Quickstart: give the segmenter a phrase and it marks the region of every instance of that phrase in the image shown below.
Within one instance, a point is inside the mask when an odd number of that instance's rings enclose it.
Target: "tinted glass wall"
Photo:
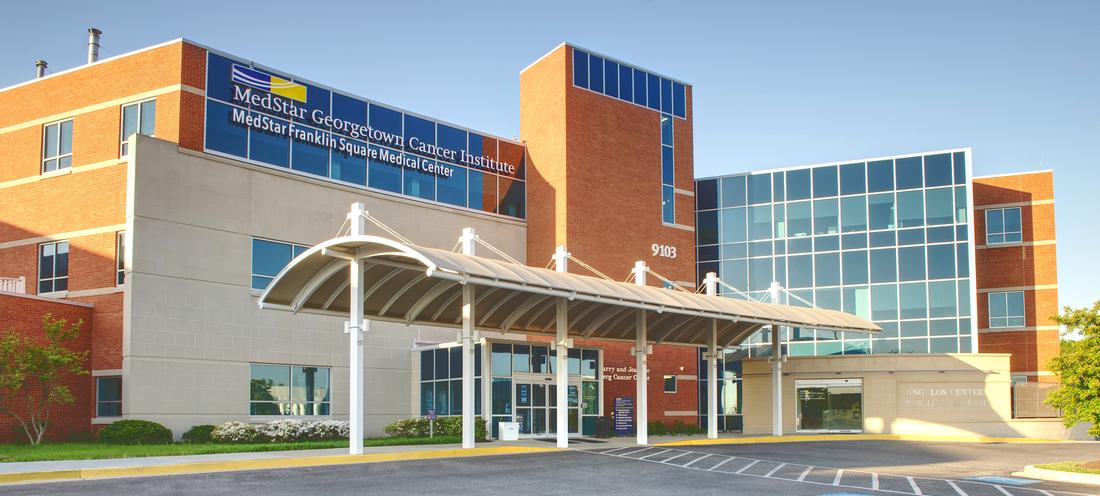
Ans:
[[[712,270],[737,291],[722,288],[724,296],[764,300],[772,280],[789,290],[790,296],[783,294],[781,303],[841,310],[872,320],[885,330],[878,335],[782,328],[781,340],[791,356],[881,353],[941,353],[970,352],[973,333],[971,299],[973,289],[969,238],[968,199],[969,170],[967,152],[962,151],[835,164],[697,180],[697,246],[698,278]],[[763,330],[745,344],[750,355],[770,355],[770,336]]]
[[[208,52],[207,63],[205,147],[206,151],[356,186],[450,206],[517,218],[525,218],[525,152],[524,145],[479,133],[324,88],[247,62]]]

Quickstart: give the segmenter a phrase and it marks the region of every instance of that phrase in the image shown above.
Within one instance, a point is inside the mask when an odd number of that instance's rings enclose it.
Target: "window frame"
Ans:
[[[256,236],[251,236],[249,240],[250,270],[250,278],[248,284],[251,291],[258,292],[263,292],[266,288],[258,288],[254,287],[253,282],[257,276],[268,279],[269,285],[279,273],[273,275],[259,274],[254,271],[255,267],[255,241],[258,240],[270,243],[280,244],[289,246],[291,250],[291,257],[287,264],[296,257],[295,248],[301,248],[303,252],[311,247],[306,245]]]
[[[1026,295],[1024,291],[999,291],[997,292],[989,292],[987,296],[987,325],[989,329],[1017,329],[1026,327]],[[992,310],[993,306],[993,298],[996,296],[1004,296],[1004,317],[995,317],[1004,321],[1003,324],[994,325],[994,319]],[[1019,315],[1010,314],[1009,295],[1020,294],[1021,307]],[[1015,319],[1019,319],[1019,325],[1015,325],[1011,322]]]
[[[1023,225],[1022,208],[1018,206],[1014,207],[1009,207],[985,209],[985,245],[1000,245],[1020,243],[1023,242]],[[1020,220],[1020,224],[1019,231],[1008,231],[1005,226],[1005,213],[1009,211],[1016,211]],[[989,220],[990,212],[1000,212],[1001,216],[1000,231],[991,231],[991,225]],[[990,241],[990,235],[1002,237],[1000,241]],[[1018,239],[1008,240],[1008,235],[1018,235]]]
[[[95,418],[121,418],[122,414],[123,400],[121,382],[122,384],[122,375],[106,375],[104,376],[95,376]],[[117,379],[119,382],[119,400],[100,400],[101,381],[106,379]],[[100,404],[118,404],[118,415],[101,415]]]
[[[289,364],[254,362],[249,362],[249,374],[247,400],[248,408],[247,412],[250,417],[277,418],[325,418],[332,417],[332,367],[296,364]],[[290,409],[280,409],[292,413],[268,414],[252,414],[252,408],[254,404],[273,404],[278,405],[285,402],[266,400],[252,400],[252,386],[254,366],[263,366],[286,368],[288,389],[288,397],[285,403]],[[328,371],[328,383],[325,388],[328,393],[328,401],[311,401],[307,399],[298,399],[293,396],[295,388],[294,377],[295,368],[311,368]],[[317,414],[301,415],[293,413],[295,404],[314,404],[319,407],[327,405],[326,414]]]
[[[68,292],[69,266],[69,257],[66,257],[65,266],[65,276],[57,276],[57,247],[64,243],[66,250],[66,254],[71,254],[69,240],[57,240],[49,242],[39,243],[37,247],[36,282],[36,293],[40,295],[64,293]],[[49,245],[53,245],[54,249],[52,273],[53,277],[41,278],[41,271],[43,260],[43,248]],[[43,281],[50,281],[50,291],[41,291]],[[65,289],[57,290],[57,282],[63,279],[65,282]]]
[[[69,118],[47,123],[42,126],[41,148],[42,152],[41,156],[40,173],[45,174],[71,168],[72,164],[73,149],[71,140],[73,136],[74,122],[74,118]],[[65,154],[60,153],[62,148],[61,129],[65,123],[69,123],[70,133],[69,151]],[[46,155],[51,152],[47,148],[47,136],[50,128],[57,127],[57,139],[56,148],[53,155]],[[56,165],[53,169],[47,169],[47,162],[54,161]],[[61,166],[61,161],[66,158],[69,159],[67,165]]]
[[[125,282],[125,257],[126,235],[126,231],[120,231],[116,233],[116,286],[124,286]]]
[[[125,133],[126,123],[126,108],[137,106],[137,120],[136,127],[137,131],[133,134],[144,134],[141,131],[142,123],[144,118],[143,105],[148,102],[153,102],[153,133],[146,136],[156,136],[156,127],[155,123],[156,107],[156,97],[149,98],[120,105],[120,117],[119,126],[120,133],[119,158],[127,157],[129,150],[127,149],[128,141],[128,137]]]
[[[674,394],[678,392],[678,377],[675,375],[663,375],[663,393]],[[672,387],[670,391],[669,387],[670,383]],[[669,381],[671,378],[671,384]]]

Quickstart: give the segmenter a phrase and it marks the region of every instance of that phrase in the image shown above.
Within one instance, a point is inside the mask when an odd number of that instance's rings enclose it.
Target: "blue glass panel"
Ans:
[[[812,239],[807,237],[806,238],[792,239],[788,240],[788,253],[792,254],[799,253],[806,253],[812,251]]]
[[[893,282],[897,281],[897,270],[896,251],[893,249],[885,249],[881,250],[870,250],[870,282],[874,283]]]
[[[868,256],[867,251],[861,250],[856,251],[846,252],[842,253],[843,279],[843,285],[860,284],[866,284],[868,281]]]
[[[955,317],[955,306],[954,302],[955,292],[954,283],[949,282],[945,283],[931,283],[929,293],[931,298],[930,305],[931,315],[935,317],[940,314],[945,314],[952,317]],[[954,319],[948,319],[946,320],[936,320],[930,321],[930,334],[933,336],[939,336],[958,335],[958,320]],[[948,295],[953,299],[950,303],[939,300],[940,295]],[[949,306],[942,306],[946,303]],[[952,287],[944,286],[946,284]]]
[[[660,78],[651,74],[647,74],[648,102],[649,109],[660,110],[661,101],[660,92]]]
[[[392,147],[397,147],[401,144],[403,133],[402,120],[402,115],[400,112],[373,104],[369,105],[369,120],[371,128],[380,132],[372,134],[369,138],[369,142],[383,144]]]
[[[814,238],[814,249],[816,252],[827,251],[832,251],[839,250],[839,237],[834,235],[835,236],[818,236]]]
[[[809,255],[801,255],[787,257],[789,286],[792,288],[806,288],[813,287],[813,257]]]
[[[605,63],[604,75],[605,73],[605,82],[604,86],[605,92],[608,96],[615,97],[619,97],[619,84],[618,79],[619,71],[618,64],[609,60],[608,59]]]
[[[900,319],[926,318],[928,316],[927,303],[927,289],[925,283],[899,284],[900,314]],[[912,323],[902,322],[902,336],[907,337],[916,335],[927,336],[927,322],[922,322],[918,324],[923,327],[923,332],[915,333],[911,332],[907,332],[907,325]]]
[[[811,209],[809,200],[804,202],[787,203],[787,220],[788,218],[787,233],[788,237],[801,237],[810,235],[813,231],[811,216]]]
[[[916,337],[928,337],[928,321],[920,320],[922,321],[909,321],[900,323],[900,333],[903,338]],[[925,342],[926,340],[903,340],[903,346],[906,341],[917,342]],[[910,307],[910,315],[915,314],[917,310]],[[901,310],[905,314],[904,302]],[[918,304],[914,301],[909,301],[910,304]],[[902,285],[903,288],[907,285]]]
[[[780,202],[785,200],[785,190],[784,186],[785,180],[785,172],[775,172],[773,175],[773,197],[775,202]]]
[[[661,133],[661,145],[674,146],[674,128],[673,119],[671,116],[661,115],[660,119]]]
[[[883,232],[873,232],[869,234],[869,243],[870,247],[892,247],[897,245],[894,231],[885,231]]]
[[[498,212],[500,214],[518,218],[525,218],[525,183],[521,181],[513,180],[505,178],[500,178],[500,196]]]
[[[275,133],[251,129],[250,133],[249,159],[265,163],[285,167],[289,166],[290,139],[283,133]],[[270,124],[270,129],[280,127],[285,130],[290,125],[288,121],[273,118],[254,112],[250,115],[259,116]]]
[[[969,262],[968,243],[958,243],[956,249],[957,271],[958,269],[957,277],[969,277]]]
[[[697,247],[697,261],[710,261],[718,259],[718,245],[709,245],[705,246],[701,246]]]
[[[588,53],[575,49],[573,51],[573,77],[574,85],[584,88],[588,88]]]
[[[897,286],[893,285],[884,285],[880,286],[871,286],[871,292],[872,318],[874,321],[887,320],[894,320],[898,318]]]
[[[814,198],[819,198],[837,196],[838,188],[838,172],[836,166],[828,166],[813,168],[813,194]]]
[[[674,109],[674,115],[679,117],[686,118],[686,86],[680,83],[673,83]]]
[[[748,269],[747,260],[729,260],[721,262],[720,278],[726,283],[742,291],[748,291]]]
[[[403,193],[406,195],[431,200],[435,200],[435,175],[415,169],[406,169],[403,178]],[[434,164],[434,161],[424,160],[425,163]]]
[[[800,200],[810,198],[811,190],[811,173],[809,169],[786,171],[786,193],[788,201]]]
[[[211,98],[216,98],[226,102],[233,102],[232,68],[234,61],[211,52],[208,52],[207,65],[207,72],[206,95]]]
[[[674,185],[674,152],[672,147],[668,146],[662,146],[662,183],[666,185]]]
[[[894,189],[894,165],[892,160],[885,160],[881,161],[875,161],[868,163],[868,186],[868,192],[876,192],[889,191]]]
[[[708,179],[706,180],[697,180],[695,186],[696,210],[707,210],[717,208],[717,197],[718,179]]]
[[[954,222],[953,200],[954,196],[953,188],[940,188],[926,190],[925,195],[926,211],[927,209],[926,221],[927,225],[935,225],[950,224]]]
[[[733,207],[744,206],[746,203],[746,176],[738,176],[726,177],[720,179],[721,191],[720,203],[722,207]]]
[[[368,187],[399,193],[402,191],[402,167],[388,162],[374,159],[370,159],[368,163]],[[382,151],[390,156],[401,155],[397,153],[378,147],[372,145],[370,149]]]
[[[229,154],[240,157],[245,157],[247,150],[247,139],[248,131],[240,125],[231,124],[233,107],[208,100],[206,107],[206,116],[205,145],[207,149]],[[239,109],[238,112],[248,112]]]
[[[252,273],[263,276],[274,277],[289,263],[292,258],[292,245],[288,243],[283,243],[253,238],[252,243]]]
[[[960,241],[964,241],[968,240],[969,233],[967,225],[961,225],[955,227],[956,233],[956,240]]]
[[[915,229],[897,230],[897,244],[900,246],[907,245],[924,244],[924,230],[919,228]]]
[[[769,205],[760,205],[749,207],[749,239],[754,240],[764,240],[772,238],[772,207]]]
[[[867,235],[863,233],[856,234],[849,234],[843,235],[841,243],[843,250],[867,248]]]
[[[815,287],[840,285],[840,262],[839,253],[828,253],[824,254],[819,254],[815,255]]]
[[[753,257],[772,256],[772,243],[768,241],[758,241],[749,243],[748,256]]]
[[[643,71],[634,69],[633,74],[633,86],[634,84],[633,99],[634,103],[645,106],[647,103],[647,74]]]
[[[338,150],[334,150],[331,154],[331,175],[332,179],[360,185],[366,185],[366,170],[367,160],[365,156],[361,156],[351,153],[343,153]],[[346,146],[345,150],[363,150],[364,154],[367,149],[366,143],[352,140],[345,139]]]
[[[952,184],[952,162],[950,154],[940,154],[936,155],[929,155],[924,157],[924,175],[925,187],[929,187],[944,186]]]
[[[841,226],[842,232],[854,232],[867,230],[867,219],[868,211],[866,203],[868,197],[861,195],[857,196],[845,197],[840,199],[841,209]]]
[[[604,59],[595,55],[590,55],[589,60],[589,89],[602,93],[604,90]]]
[[[928,279],[933,279],[954,278],[956,273],[955,262],[955,247],[951,244],[944,244],[942,245],[931,245],[927,247],[927,261]]]
[[[957,152],[953,154],[954,184],[960,185],[966,184],[965,165],[965,152]]]
[[[437,181],[438,195],[437,199],[441,202],[463,207],[466,207],[466,168],[454,167],[453,172],[451,177],[438,176]]]
[[[927,231],[927,242],[932,243],[949,242],[954,241],[954,228],[947,226],[946,227],[928,228]]]
[[[332,116],[336,118],[363,126],[367,126],[367,103],[363,101],[338,93],[332,93]],[[348,129],[334,129],[335,132],[349,136],[356,139],[366,139],[365,135],[366,131],[362,128],[350,128]]]
[[[866,172],[864,163],[856,163],[852,164],[845,164],[840,166],[840,195],[858,194],[866,192],[866,185],[865,178]]]
[[[926,278],[925,249],[919,246],[915,247],[898,248],[898,259],[899,281],[911,281],[922,280]]]
[[[666,185],[662,187],[662,221],[666,223],[675,223],[675,196],[674,187]]]
[[[770,174],[754,174],[748,176],[748,200],[749,204],[754,204],[767,203],[771,202],[772,187]]]
[[[929,283],[929,316],[933,318],[940,317],[956,317],[957,310],[956,305],[957,300],[956,295],[956,283],[953,281],[941,281]],[[944,333],[957,334],[957,321],[954,319],[947,321],[948,325],[944,326],[947,330],[939,331]],[[937,326],[933,323],[934,330]]]
[[[306,109],[305,117],[294,117],[295,122],[305,123],[316,126],[311,117],[316,109],[326,114],[330,114],[331,92],[326,89],[307,84],[304,84],[307,93],[306,102],[293,102],[296,106]],[[292,103],[289,99],[284,99],[285,102]]]
[[[869,230],[893,229],[895,225],[895,213],[894,194],[890,193],[871,195],[868,198],[868,204]]]
[[[468,207],[487,212],[496,212],[497,200],[498,176],[473,170],[468,170]]]
[[[624,65],[619,65],[619,86],[618,97],[628,102],[633,101],[633,69]]]
[[[466,131],[441,124],[437,126],[438,145],[441,150],[446,150],[439,153],[439,157],[447,160],[453,163],[458,163],[461,159],[463,152],[467,152],[467,143],[468,139]]]
[[[815,200],[813,204],[814,228],[814,234],[835,234],[839,233],[839,207],[836,199],[825,199],[823,200]]]
[[[292,145],[292,153],[291,168],[298,171],[305,172],[319,176],[328,177],[329,160],[329,147],[316,145],[295,139]],[[331,139],[331,134],[329,133],[307,131],[310,136],[320,136],[319,141],[324,144],[326,139]],[[299,131],[307,129],[299,127]]]
[[[425,156],[435,156],[427,151],[421,151],[417,149],[425,145],[436,145],[436,127],[434,122],[411,115],[405,114],[404,118],[405,144],[405,150]]]
[[[709,211],[696,212],[696,243],[700,245],[705,245],[716,244],[719,242],[718,229],[718,210],[711,210]]]
[[[896,159],[895,170],[897,190],[902,190],[906,189],[919,188],[923,186],[922,169],[922,157],[909,157]]]
[[[670,80],[661,78],[661,111],[668,114],[673,114],[672,84]]]
[[[922,191],[906,191],[897,193],[897,219],[899,228],[914,227],[919,227],[924,225],[924,200]]]
[[[753,291],[764,290],[769,288],[773,280],[773,267],[771,258],[759,258],[757,259],[749,259],[749,289]]]

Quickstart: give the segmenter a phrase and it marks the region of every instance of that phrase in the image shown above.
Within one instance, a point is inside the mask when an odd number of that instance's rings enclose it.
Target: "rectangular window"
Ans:
[[[38,294],[66,291],[68,287],[68,273],[69,241],[58,241],[39,245],[38,276]]]
[[[155,99],[151,99],[144,101],[122,106],[122,126],[120,150],[120,156],[126,156],[128,153],[128,138],[135,134],[140,134],[148,136],[155,136],[155,121],[156,103]]]
[[[115,376],[111,377],[96,377],[96,417],[120,417],[122,414],[122,400],[121,377]]]
[[[251,288],[257,290],[263,290],[293,258],[305,251],[309,247],[295,244],[252,238],[252,269]]]
[[[330,367],[318,367],[263,364],[251,364],[250,393],[250,415],[271,415],[316,416],[330,415]]]
[[[665,393],[677,393],[677,376],[673,375],[664,375],[663,378],[664,389],[663,389]]]
[[[116,284],[122,286],[125,281],[125,252],[126,232],[117,232],[116,253]]]
[[[42,171],[44,173],[71,167],[72,155],[73,119],[48,124],[43,126]]]
[[[986,244],[994,244],[1017,243],[1022,241],[1021,207],[1010,207],[1012,208],[990,209],[986,210]]]
[[[992,292],[988,294],[989,310],[989,328],[1016,328],[1025,326],[1024,294],[1021,290],[1011,292]]]
[[[662,222],[667,223],[675,223],[674,158],[674,119],[669,115],[660,115],[661,153],[662,201]]]

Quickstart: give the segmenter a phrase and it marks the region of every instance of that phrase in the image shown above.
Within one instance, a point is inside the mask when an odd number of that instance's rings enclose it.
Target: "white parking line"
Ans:
[[[682,466],[685,467],[689,467],[695,463],[701,460],[709,457],[713,455],[709,454],[705,454],[705,455],[689,462],[686,464]]]
[[[910,485],[913,490],[913,494],[918,496],[922,496],[922,493],[919,487],[916,483],[913,477],[907,476],[906,477]]]
[[[746,470],[751,467],[760,462],[760,460],[754,460],[748,464],[740,469],[740,470],[736,471],[735,474],[741,474]]]
[[[839,486],[844,470],[842,469],[837,469],[837,472],[833,482],[832,485],[837,486]]]
[[[800,482],[802,482],[815,467],[813,466],[808,466],[800,475],[796,480]]]
[[[1013,494],[1007,491],[1004,487],[997,485],[993,486],[1000,491],[1000,492],[1006,496],[1014,496]]]
[[[673,450],[669,449],[666,449],[661,451],[643,456],[637,459],[644,460],[645,460],[650,457],[665,453]]]
[[[714,471],[721,466],[735,459],[737,457],[729,457],[716,465],[706,470],[710,471]]]
[[[783,467],[786,466],[786,462],[777,466],[770,471],[763,476],[765,477],[770,477]]]
[[[667,463],[672,460],[688,454],[692,452],[686,451],[685,452],[671,457],[664,460],[661,460],[661,463]]]
[[[945,480],[945,482],[955,490],[959,495],[960,496],[969,496],[969,495],[953,482],[949,480]]]
[[[879,488],[879,482],[878,473],[872,473],[872,490],[878,490]]]

